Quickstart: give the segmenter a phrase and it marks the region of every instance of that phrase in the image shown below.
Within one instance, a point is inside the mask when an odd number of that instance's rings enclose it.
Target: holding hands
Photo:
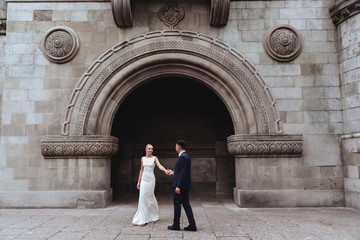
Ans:
[[[171,175],[173,175],[173,171],[171,169],[167,169],[165,172],[166,174],[170,176]]]

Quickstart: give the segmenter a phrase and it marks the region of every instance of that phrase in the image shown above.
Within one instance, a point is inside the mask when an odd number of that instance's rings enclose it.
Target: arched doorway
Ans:
[[[72,158],[75,164],[84,163],[81,167],[81,173],[85,174],[79,178],[79,186],[75,185],[71,190],[83,199],[89,199],[96,205],[107,205],[112,199],[111,178],[111,159],[118,148],[127,148],[118,143],[118,137],[113,136],[113,126],[119,110],[136,89],[140,89],[148,83],[171,78],[182,79],[199,83],[205,89],[211,90],[221,101],[231,119],[234,132],[227,137],[227,149],[235,159],[235,168],[236,188],[234,188],[234,199],[238,204],[245,197],[252,199],[254,190],[256,194],[263,189],[246,184],[257,179],[256,173],[243,180],[241,170],[251,169],[254,157],[260,161],[265,157],[288,156],[299,156],[302,152],[302,137],[282,134],[282,129],[280,116],[276,102],[269,88],[255,67],[240,53],[228,45],[211,37],[194,32],[184,31],[155,31],[138,36],[116,45],[101,55],[82,76],[74,89],[69,101],[65,115],[61,136],[46,136],[42,138],[42,149],[43,155],[61,161],[64,157]],[[146,141],[136,148],[141,157]],[[80,183],[90,183],[84,187]],[[142,107],[137,111],[144,111]],[[175,141],[182,136],[177,136]],[[72,196],[73,201],[78,201]]]
[[[226,107],[216,94],[202,84],[188,78],[178,77],[167,77],[153,80],[144,84],[133,91],[121,105],[114,119],[111,135],[119,138],[119,151],[112,159],[111,183],[115,200],[122,194],[128,194],[134,192],[140,166],[140,159],[144,154],[144,148],[147,143],[152,143],[155,148],[154,155],[158,156],[163,165],[173,169],[176,163],[177,157],[174,147],[176,140],[185,139],[188,143],[188,151],[192,158],[192,191],[196,193],[206,193],[231,194],[235,185],[235,162],[233,157],[227,153],[227,137],[234,134],[233,123]],[[169,193],[172,188],[172,179],[157,169],[155,171],[157,182],[156,193]]]

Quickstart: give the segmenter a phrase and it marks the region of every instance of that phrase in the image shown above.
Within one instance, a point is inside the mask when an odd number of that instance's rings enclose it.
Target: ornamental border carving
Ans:
[[[329,8],[329,10],[333,23],[337,26],[344,21],[350,18],[359,13],[360,13],[360,0],[342,0],[340,1],[338,0],[334,5]]]
[[[117,26],[121,28],[133,27],[132,26],[133,22],[132,17],[131,0],[111,0],[112,11],[114,20]]]
[[[75,135],[83,135],[89,108],[97,92],[101,87],[106,79],[113,75],[120,68],[128,62],[139,57],[153,52],[178,50],[179,51],[191,52],[220,63],[235,75],[241,82],[249,94],[251,99],[254,104],[258,114],[260,125],[260,133],[270,133],[269,118],[268,114],[275,114],[276,132],[282,132],[280,116],[279,117],[275,99],[273,98],[269,88],[256,69],[244,56],[226,44],[210,37],[193,32],[183,31],[158,31],[141,35],[117,45],[113,47],[106,52],[85,72],[75,88],[69,102],[65,116],[65,120],[63,124],[63,135],[69,135],[70,124],[72,120],[72,113],[77,100],[87,81],[91,81],[89,86],[83,96],[73,123],[75,127],[75,131],[70,134]],[[256,87],[253,82],[234,61],[230,59],[225,55],[215,50],[216,49],[223,50],[243,63],[243,67],[247,68],[257,79],[260,86]],[[104,62],[117,53],[109,65],[103,68],[96,76],[92,76],[98,67]],[[265,107],[262,97],[260,96],[260,92],[267,98],[271,105],[267,107]],[[144,44],[143,42],[152,39],[163,38],[163,41],[157,41]],[[179,41],[167,40],[166,37],[179,37]],[[180,41],[182,37],[192,38],[194,41]],[[207,45],[210,43],[214,47],[205,47],[199,44],[203,42]],[[138,47],[131,46],[136,43],[143,43]]]
[[[267,31],[264,37],[263,43],[265,50],[269,56],[275,60],[282,62],[288,62],[293,60],[301,53],[303,45],[301,37],[298,33],[297,30],[289,25],[280,25],[272,28]]]
[[[77,35],[74,30],[68,27],[62,26],[57,26],[48,30],[45,34],[42,40],[41,46],[44,56],[50,61],[56,63],[65,63],[73,59],[77,53],[79,49],[79,39]]]
[[[211,0],[210,19],[210,25],[213,26],[223,26],[227,25],[228,20],[229,16],[230,8],[230,0]]]
[[[83,136],[45,136],[41,137],[41,151],[45,159],[46,158],[70,158],[79,157],[106,158],[111,156],[117,153],[118,149],[118,138],[111,136],[97,136],[85,135]]]
[[[303,144],[302,135],[278,134],[258,134],[254,135],[246,134],[242,134],[240,135],[235,135],[229,136],[227,141],[228,149],[229,153],[234,155],[238,157],[279,157],[284,156],[297,157],[302,155],[303,148]]]

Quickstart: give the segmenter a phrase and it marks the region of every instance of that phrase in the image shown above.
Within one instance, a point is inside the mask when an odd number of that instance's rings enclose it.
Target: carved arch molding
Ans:
[[[112,10],[113,15],[115,23],[118,27],[123,28],[132,27],[133,21],[132,15],[131,0],[111,0]],[[210,26],[225,26],[228,20],[230,9],[230,0],[211,0],[210,19]]]
[[[144,83],[160,77],[177,76],[188,78],[201,83],[217,94],[227,108],[232,119],[234,127],[235,135],[228,137],[228,151],[237,156],[282,156],[286,155],[299,156],[302,152],[302,136],[282,134],[282,127],[279,113],[276,102],[268,86],[254,66],[240,53],[230,46],[216,39],[195,32],[185,31],[156,31],[138,36],[116,45],[104,53],[91,65],[78,82],[69,100],[62,129],[62,136],[42,136],[42,152],[45,157],[108,157],[116,153],[117,147],[117,138],[110,136],[114,117],[120,105],[132,91]]]

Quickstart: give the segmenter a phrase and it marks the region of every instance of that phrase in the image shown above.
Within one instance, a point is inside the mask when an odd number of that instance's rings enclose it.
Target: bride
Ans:
[[[138,208],[132,222],[135,225],[139,225],[144,226],[148,223],[159,219],[159,213],[158,204],[154,194],[155,184],[154,168],[156,163],[157,167],[168,175],[170,170],[166,170],[160,163],[157,157],[152,155],[153,151],[153,147],[151,144],[147,144],[145,149],[147,155],[141,158],[141,167],[138,180],[137,187],[140,191],[139,195]]]

